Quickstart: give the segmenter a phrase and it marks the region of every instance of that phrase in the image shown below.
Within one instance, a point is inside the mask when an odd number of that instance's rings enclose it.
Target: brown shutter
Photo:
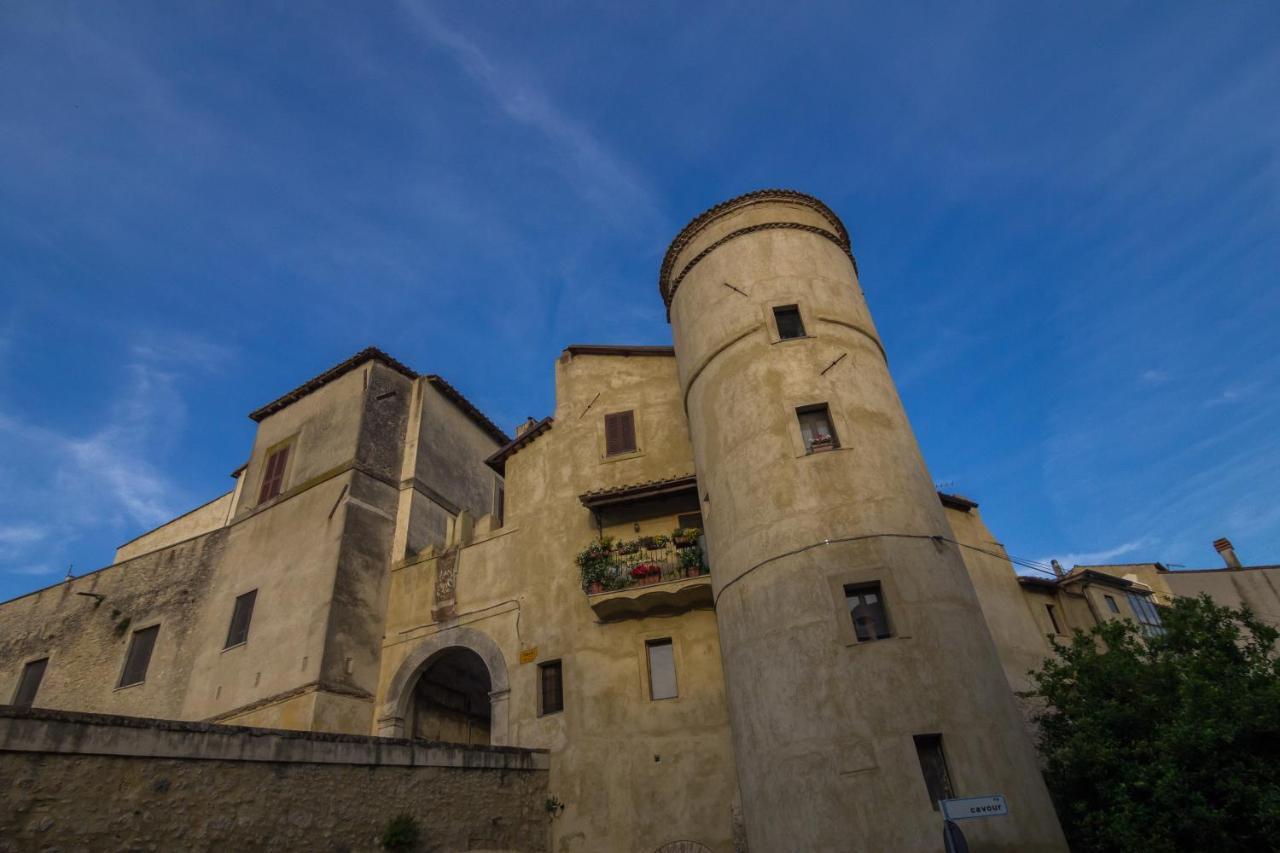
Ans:
[[[246,642],[256,599],[256,589],[237,597],[235,601],[232,618],[225,645],[228,648]]]
[[[119,686],[126,686],[144,681],[160,626],[154,626],[134,632],[130,644],[124,669]]]
[[[631,452],[636,449],[634,417],[633,410],[605,415],[606,455],[612,455]]]

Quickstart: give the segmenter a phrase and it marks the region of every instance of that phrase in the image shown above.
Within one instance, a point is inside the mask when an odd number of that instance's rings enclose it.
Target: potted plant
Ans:
[[[818,433],[814,434],[810,442],[810,452],[817,452],[831,449],[834,445],[834,440],[832,436],[827,434]]]
[[[642,547],[647,550],[658,550],[664,548],[670,543],[670,539],[664,535],[658,535],[654,536],[644,536],[639,540]]]
[[[680,551],[679,556],[680,567],[683,571],[685,578],[699,577],[703,572],[703,557],[701,547],[694,546]]]
[[[641,545],[640,540],[624,540],[618,542],[615,546],[615,552],[621,555],[626,555],[635,553],[640,549]]]
[[[636,564],[632,569],[630,573],[633,580],[636,585],[650,585],[661,581],[661,567],[655,563],[649,562],[642,562]]]
[[[613,542],[606,537],[585,547],[576,557],[576,563],[580,567],[584,591],[591,593],[601,592],[608,573],[610,556]]]
[[[703,533],[699,528],[691,527],[689,528],[677,528],[672,535],[672,541],[676,548],[681,549],[690,547],[697,544],[697,538]]]

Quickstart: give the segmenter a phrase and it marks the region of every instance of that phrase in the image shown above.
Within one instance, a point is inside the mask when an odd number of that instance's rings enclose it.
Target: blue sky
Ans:
[[[0,8],[0,599],[109,563],[117,544],[226,490],[253,437],[248,412],[366,345],[377,344],[420,371],[440,372],[505,427],[552,410],[552,360],[570,342],[669,343],[655,276],[668,240],[702,208],[751,189],[781,185],[818,194],[844,218],[891,365],[936,481],[980,501],[987,521],[1016,556],[1077,562],[1159,560],[1196,567],[1219,564],[1210,540],[1229,535],[1247,563],[1279,562],[1280,378],[1280,5],[1272,3],[924,4],[285,3],[75,4],[47,1]]]

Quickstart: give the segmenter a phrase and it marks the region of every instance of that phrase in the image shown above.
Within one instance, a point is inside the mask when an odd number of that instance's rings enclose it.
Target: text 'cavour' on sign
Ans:
[[[977,797],[950,799],[939,801],[944,815],[949,820],[963,820],[1008,815],[1008,807],[1004,797],[1001,794]]]

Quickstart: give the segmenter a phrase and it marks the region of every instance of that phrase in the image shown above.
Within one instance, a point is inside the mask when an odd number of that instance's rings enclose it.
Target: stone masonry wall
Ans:
[[[404,812],[415,816],[422,830],[421,851],[542,851],[547,849],[547,753],[537,750],[416,743],[408,741],[10,708],[0,705],[0,851],[276,851],[374,851],[387,821]]]

